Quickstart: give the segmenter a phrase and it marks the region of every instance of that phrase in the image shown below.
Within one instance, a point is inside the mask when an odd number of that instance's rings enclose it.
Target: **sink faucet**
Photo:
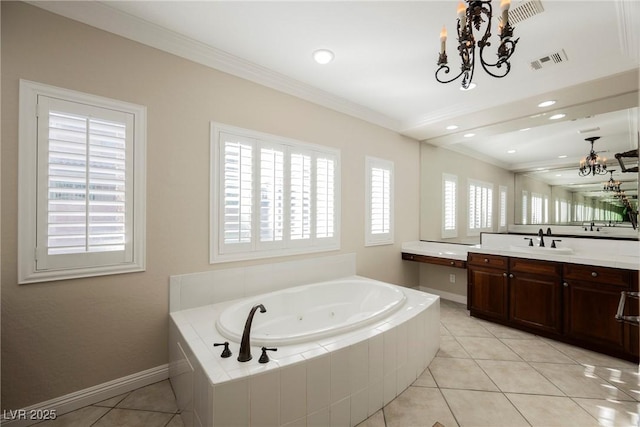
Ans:
[[[252,358],[250,347],[250,332],[253,318],[255,313],[258,308],[261,313],[265,313],[266,309],[263,304],[258,304],[253,307],[250,311],[246,321],[241,342],[239,353],[237,360],[240,362],[245,362],[251,360]]]
[[[539,245],[539,247],[545,247],[544,240],[544,233],[542,229],[543,228],[540,228],[538,234],[540,240]]]
[[[546,231],[546,235],[551,236],[552,234],[551,229],[549,226]]]

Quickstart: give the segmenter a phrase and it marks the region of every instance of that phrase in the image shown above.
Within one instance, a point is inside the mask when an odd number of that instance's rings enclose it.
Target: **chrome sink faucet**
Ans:
[[[538,234],[540,241],[539,243],[539,247],[545,247],[544,238],[544,233],[542,229],[543,228],[540,228]]]
[[[258,304],[253,307],[250,311],[246,321],[241,342],[239,353],[237,360],[240,362],[245,362],[251,360],[252,358],[250,346],[250,332],[253,318],[257,309],[260,309],[260,313],[265,313],[266,309],[263,304]]]

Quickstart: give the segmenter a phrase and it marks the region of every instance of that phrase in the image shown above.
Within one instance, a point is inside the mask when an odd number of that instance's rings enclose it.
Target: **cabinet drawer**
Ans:
[[[528,259],[512,257],[509,260],[509,268],[512,273],[528,273],[549,276],[560,277],[562,273],[562,264],[555,262]]]
[[[466,261],[462,260],[453,259],[447,258],[434,257],[416,254],[406,253],[402,253],[402,259],[405,260],[431,264],[447,266],[466,269]]]
[[[584,281],[629,288],[631,279],[630,270],[618,269],[614,268],[590,266],[574,264],[564,264],[564,277],[566,281],[575,280]]]
[[[506,270],[508,267],[508,258],[502,256],[485,254],[475,253],[468,253],[468,263],[471,264],[481,266],[486,266],[496,268],[501,268]]]

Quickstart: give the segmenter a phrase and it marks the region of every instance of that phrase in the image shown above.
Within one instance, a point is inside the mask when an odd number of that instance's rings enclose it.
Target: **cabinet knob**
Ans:
[[[484,260],[485,263],[488,263],[489,261],[486,257]]]
[[[592,272],[591,275],[593,277],[597,277],[598,275],[598,273],[596,272]]]
[[[563,285],[564,287],[568,287],[569,286],[567,282],[564,282]]]
[[[503,277],[507,277],[507,273],[505,271],[503,274]]]
[[[509,274],[509,277],[512,278],[515,276],[513,274]]]
[[[450,265],[455,265],[455,263],[456,262],[452,261],[451,260]]]

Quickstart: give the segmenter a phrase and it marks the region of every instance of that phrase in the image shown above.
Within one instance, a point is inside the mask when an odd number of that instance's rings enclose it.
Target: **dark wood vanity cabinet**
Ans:
[[[615,316],[622,291],[628,291],[631,287],[631,271],[619,269],[570,264],[564,264],[564,326],[565,334],[571,338],[597,348],[625,352],[625,327],[623,323],[615,320]]]
[[[508,305],[507,301],[508,295],[508,258],[500,256],[471,253],[469,253],[467,263],[468,281],[468,309],[474,314],[479,314],[484,317],[492,318],[500,320],[506,320],[508,315]]]
[[[468,305],[471,315],[608,354],[637,362],[639,354],[639,329],[637,325],[616,321],[615,316],[622,291],[638,291],[638,271],[614,268],[591,266],[476,253],[469,253],[467,262],[468,276]],[[639,304],[637,299],[628,299],[624,315],[638,315]]]
[[[509,320],[513,323],[521,325],[531,329],[545,331],[552,334],[562,334],[562,307],[561,303],[562,283],[561,277],[562,271],[562,263],[516,258],[510,258],[509,275]]]

